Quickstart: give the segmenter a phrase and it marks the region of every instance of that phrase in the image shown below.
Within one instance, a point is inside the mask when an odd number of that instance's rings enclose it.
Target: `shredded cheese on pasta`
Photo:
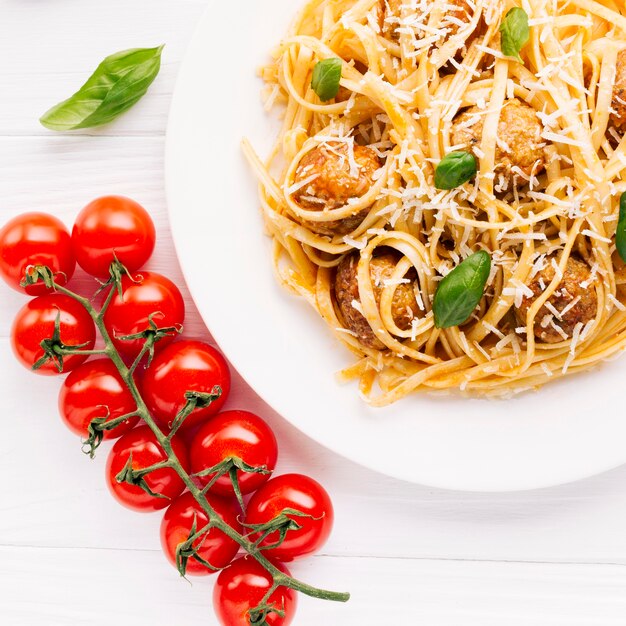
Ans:
[[[621,0],[310,0],[297,16],[289,33],[273,52],[271,63],[261,69],[268,109],[280,107],[284,122],[275,148],[264,162],[244,140],[244,150],[260,180],[260,200],[269,236],[274,239],[274,260],[279,281],[309,302],[359,361],[341,373],[341,380],[359,379],[359,393],[371,404],[382,407],[416,391],[459,390],[469,394],[506,396],[591,367],[621,351],[626,345],[626,271],[613,246],[620,196],[626,189],[626,137],[612,122],[619,53],[626,49],[626,8]],[[316,183],[316,172],[296,173],[302,158],[319,145],[337,153],[354,178],[360,174],[355,145],[368,145],[382,161],[369,189],[341,206],[320,210],[313,195],[305,195],[306,206],[295,198]],[[463,328],[436,329],[431,306],[440,279],[477,248],[491,252],[493,266],[483,299]],[[539,140],[544,165],[501,167],[502,160],[518,149],[502,136],[503,110],[514,100],[532,108],[542,130]],[[580,301],[558,311],[552,303],[571,255],[587,263],[592,277],[581,288],[595,290],[598,303],[596,319],[577,323],[570,334],[559,323]],[[351,303],[364,317],[384,349],[367,348],[345,322],[338,308],[333,283],[337,266],[346,255],[358,253],[358,300]],[[477,179],[449,192],[434,189],[434,168],[447,153],[464,147],[452,143],[453,135],[470,132],[478,124],[482,129],[480,140],[470,147],[478,162]],[[500,49],[500,24],[511,7],[520,6],[528,13],[532,36],[521,52],[523,63],[505,56]],[[314,64],[334,56],[343,59],[341,98],[321,103],[310,86]],[[417,314],[405,331],[396,325],[392,309],[393,292],[414,275]],[[370,263],[380,249],[394,249],[402,261],[392,278],[374,287],[370,275]],[[365,216],[349,233],[321,234],[316,225],[341,222],[358,214]],[[515,311],[534,293],[527,285],[539,276],[542,292],[523,321]],[[562,340],[547,344],[536,338],[536,329],[557,332]],[[549,267],[555,279],[540,278]],[[471,114],[459,126],[459,116],[469,110]],[[378,302],[373,289],[383,289]]]

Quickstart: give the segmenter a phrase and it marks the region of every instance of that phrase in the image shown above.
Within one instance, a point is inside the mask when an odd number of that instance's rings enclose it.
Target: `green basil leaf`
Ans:
[[[513,57],[522,62],[520,55],[521,50],[528,41],[530,37],[529,19],[527,13],[521,8],[515,7],[508,11],[500,27],[501,37],[501,51],[507,56]]]
[[[41,124],[50,130],[63,131],[93,127],[108,123],[133,106],[145,93],[159,73],[163,46],[153,48],[141,48],[122,51],[105,58],[84,85],[71,97],[53,107],[40,118]]]
[[[479,303],[483,295],[485,286],[490,274],[491,266],[491,255],[484,250],[480,250],[467,258],[455,268],[440,282],[433,301],[433,310],[436,328],[447,328],[460,325],[467,321]]]
[[[339,90],[342,71],[342,60],[339,58],[330,58],[319,62],[315,65],[312,75],[311,87],[322,101],[327,101],[336,97]]]
[[[455,151],[446,155],[437,166],[435,172],[435,185],[437,189],[446,190],[450,190],[456,188],[472,179],[476,174],[478,167],[476,159],[473,154],[465,151]]]
[[[617,251],[622,260],[626,262],[626,191],[621,195],[620,202],[619,218],[618,222],[615,239]]]

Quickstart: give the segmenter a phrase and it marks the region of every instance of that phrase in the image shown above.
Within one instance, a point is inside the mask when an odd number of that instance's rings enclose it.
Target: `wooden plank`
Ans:
[[[323,555],[293,566],[294,574],[324,586],[352,589],[355,598],[345,608],[303,598],[296,624],[401,624],[506,626],[622,626],[625,609],[626,519],[626,467],[573,485],[531,493],[499,495],[450,493],[402,483],[358,467],[315,444],[277,416],[236,377],[233,399],[265,416],[276,430],[281,446],[280,470],[310,473],[329,487],[336,506],[336,529]],[[69,222],[88,200],[108,192],[134,196],[151,211],[159,232],[158,250],[150,267],[184,283],[169,234],[163,191],[163,137],[177,68],[195,24],[207,4],[206,0],[66,0],[46,3],[0,0],[3,34],[0,40],[0,75],[3,84],[0,117],[0,221],[25,210],[47,210]],[[102,477],[105,449],[93,463],[81,455],[77,440],[65,431],[55,412],[59,380],[34,377],[14,364],[7,339],[10,322],[24,298],[0,287],[0,386],[3,432],[0,442],[0,611],[3,624],[61,626],[147,623],[180,626],[214,622],[210,606],[210,580],[189,585],[179,581],[158,550],[159,515],[139,515],[123,510],[109,497]],[[133,110],[106,128],[65,136],[49,133],[36,122],[44,110],[76,89],[104,56],[118,49],[166,42],[163,70],[146,98]],[[210,339],[183,286],[189,313],[186,327],[191,336]],[[99,597],[98,590],[116,587],[111,600]],[[512,560],[569,563],[508,563]],[[142,582],[128,585],[130,574]]]
[[[2,97],[0,101],[0,135],[51,134],[37,123],[39,118],[50,106],[68,97],[77,90],[104,57],[116,51],[136,47],[147,47],[165,43],[162,70],[147,96],[130,112],[112,124],[98,130],[82,131],[87,134],[113,135],[122,134],[164,134],[170,97],[173,89],[178,65],[184,54],[193,29],[208,4],[206,0],[135,0],[131,2],[120,0],[71,0],[50,3],[3,0],[0,4],[3,35],[0,39],[0,75],[2,79]]]
[[[0,138],[0,223],[13,216],[28,211],[45,211],[59,216],[70,229],[76,214],[91,200],[102,195],[119,194],[133,197],[150,212],[157,228],[157,246],[154,257],[146,267],[165,274],[180,286],[186,301],[189,314],[185,330],[191,336],[205,335],[206,331],[197,313],[185,285],[172,242],[166,211],[163,177],[163,162],[164,140],[158,137],[119,137],[50,136],[46,137]],[[14,314],[25,301],[21,295],[3,287],[0,302],[0,337],[7,337]],[[94,283],[79,269],[76,275],[78,288],[90,291]]]
[[[248,392],[243,382],[237,379],[229,406],[251,409],[266,417],[276,431],[281,447],[278,472],[294,471],[310,474],[328,487],[336,507],[336,528],[324,552],[333,555],[536,561],[626,563],[626,517],[625,468],[569,486],[530,493],[499,495],[446,493],[400,482],[355,466],[303,436]],[[119,507],[106,491],[103,475],[107,444],[93,462],[81,454],[78,440],[65,429],[57,415],[56,400],[60,380],[35,376],[14,363],[6,338],[0,341],[0,392],[4,429],[0,444],[0,475],[8,477],[0,483],[0,545],[156,549],[160,515],[139,515]]]
[[[304,580],[331,588],[353,590],[353,598],[343,606],[301,596],[295,623],[301,626],[328,624],[350,626],[366,624],[426,624],[430,626],[455,626],[471,624],[487,626],[622,626],[626,603],[626,568],[613,566],[535,565],[511,563],[479,563],[357,558],[315,557],[292,566],[292,573]],[[35,623],[50,626],[107,626],[112,623],[126,626],[149,623],[153,626],[190,626],[194,624],[215,624],[211,606],[212,578],[194,579],[192,586],[182,581],[160,553],[153,551],[114,551],[108,550],[0,548],[0,574],[3,584],[0,594],[0,611],[5,623],[14,626],[30,626]]]
[[[533,560],[626,562],[626,496],[623,489],[626,468],[575,485],[526,494],[492,495],[447,493],[402,483],[359,468],[302,436],[251,393],[237,377],[231,403],[255,410],[269,419],[278,432],[282,448],[281,471],[298,471],[313,474],[330,487],[337,509],[337,528],[326,550],[332,554]],[[0,541],[9,544],[96,547],[153,548],[159,517],[139,516],[118,509],[106,493],[102,478],[103,455],[92,464],[80,454],[76,440],[66,433],[56,414],[57,381],[33,376],[15,366],[6,340],[13,317],[26,298],[2,287],[0,295],[0,368],[5,374],[0,380],[0,394],[7,431],[0,442],[0,473],[13,476],[25,443],[33,460],[21,469],[20,481],[3,481],[0,485]],[[211,339],[189,298],[175,255],[168,227],[163,189],[163,139],[158,137],[52,137],[0,138],[0,215],[5,218],[27,210],[46,210],[61,216],[69,225],[82,206],[96,196],[114,192],[133,196],[148,208],[158,226],[158,249],[149,267],[172,277],[182,288],[188,304],[187,331],[190,336]],[[24,484],[39,485],[32,493]]]

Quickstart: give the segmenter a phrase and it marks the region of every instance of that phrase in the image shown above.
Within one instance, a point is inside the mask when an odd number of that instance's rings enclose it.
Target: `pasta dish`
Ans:
[[[246,141],[243,148],[260,182],[260,202],[279,281],[309,302],[336,336],[355,354],[355,362],[339,374],[343,380],[358,379],[361,394],[371,405],[382,406],[418,391],[460,390],[474,395],[507,396],[589,368],[621,352],[626,345],[626,8],[622,0],[310,0],[297,16],[289,32],[272,53],[272,61],[261,69],[265,107],[279,109],[283,128],[269,157],[260,158]]]

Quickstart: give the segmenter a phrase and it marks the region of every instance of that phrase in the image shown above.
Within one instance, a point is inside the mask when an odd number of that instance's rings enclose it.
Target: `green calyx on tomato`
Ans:
[[[192,559],[202,566],[203,570],[208,573],[217,572],[222,568],[214,566],[207,560],[200,555],[200,551],[202,543],[202,538],[211,530],[204,526],[198,533],[197,522],[197,516],[195,516],[191,527],[187,539],[176,546],[174,558],[177,570],[182,577],[186,577],[189,560]]]
[[[220,413],[205,422],[195,435],[190,445],[190,460],[193,474],[204,487],[205,491],[228,497],[235,495],[242,507],[242,496],[253,492],[268,481],[276,465],[278,454],[278,448],[275,436],[268,424],[258,416],[248,411],[232,410]]]
[[[221,398],[223,391],[221,387],[217,384],[213,386],[210,392],[192,391],[185,392],[184,397],[186,401],[185,404],[175,417],[172,423],[171,432],[175,432],[184,425],[187,418],[196,410],[207,409]]]
[[[292,589],[281,585],[274,589],[274,580],[272,575],[253,558],[245,556],[236,560],[219,574],[213,593],[214,608],[220,623],[224,626],[240,626],[246,623],[257,625],[278,626],[287,626],[292,623],[297,606],[297,593]],[[275,567],[285,576],[290,577],[290,573],[284,565],[276,562]]]
[[[286,474],[271,479],[254,493],[247,506],[246,525],[255,529],[251,536],[266,557],[286,562],[313,554],[321,548],[329,537],[334,522],[334,511],[329,495],[321,485],[310,477],[298,474]]]
[[[184,419],[180,425],[181,433],[203,423],[205,419],[217,414],[225,402],[229,394],[231,383],[231,377],[228,365],[222,354],[212,346],[203,342],[183,339],[172,343],[156,354],[151,365],[146,371],[141,383],[142,393],[147,406],[157,423],[166,431],[172,430],[174,424],[182,421],[179,416],[189,401],[189,393],[200,394],[214,394],[217,386],[221,391],[219,397],[204,405],[198,404]]]
[[[103,439],[118,438],[133,428],[138,423],[137,404],[113,362],[105,357],[87,361],[71,372],[61,387],[58,404],[61,417],[68,428],[83,439],[83,451],[93,457],[96,449]]]
[[[312,515],[293,508],[285,508],[273,518],[267,522],[258,524],[244,524],[257,538],[255,543],[260,546],[260,550],[270,550],[280,547],[284,543],[288,533],[291,531],[299,531],[303,529],[303,525],[296,520],[302,518],[307,518],[315,522],[321,521],[326,513],[323,513],[317,518]],[[272,535],[277,535],[270,543],[265,540]]]
[[[176,469],[177,465],[185,471],[188,466],[188,454],[185,445],[175,438],[169,443],[177,459],[177,464],[173,463],[159,442],[151,427],[147,424],[136,427],[117,440],[110,452],[107,461],[107,482],[112,495],[122,504],[137,511],[152,511],[166,508],[171,501],[183,492],[185,484]],[[146,416],[142,413],[142,419],[146,420]]]
[[[169,499],[169,497],[161,493],[153,491],[145,478],[149,474],[154,471],[167,467],[167,462],[158,462],[146,468],[138,469],[133,469],[133,461],[132,452],[130,452],[127,462],[114,478],[120,485],[125,483],[129,485],[138,487],[154,498],[160,498]]]
[[[185,492],[173,501],[167,509],[161,523],[161,544],[168,561],[178,570],[181,576],[206,576],[224,568],[234,559],[239,549],[239,544],[231,537],[209,523],[209,517],[190,492]],[[242,530],[234,500],[219,497],[208,493],[207,501],[215,513],[215,519],[220,519],[239,534]]]
[[[94,345],[96,332],[92,318],[77,301],[66,295],[53,293],[36,297],[25,305],[16,316],[11,333],[12,347],[19,361],[26,367],[43,375],[53,375],[71,371],[86,360]]]
[[[58,284],[65,285],[71,278],[74,272],[76,263],[72,249],[70,235],[63,223],[53,215],[32,212],[20,215],[7,222],[0,230],[0,277],[13,289],[32,296],[42,295],[52,290],[51,277],[55,278]],[[49,268],[49,273],[40,273],[40,268]]]
[[[270,623],[269,619],[273,616],[277,618],[284,619],[286,616],[286,612],[284,608],[278,606],[274,603],[261,602],[258,606],[247,611],[247,617],[251,625],[256,625],[263,626]]]
[[[175,324],[171,326],[159,326],[154,320],[161,313],[157,312],[149,315],[147,319],[147,329],[133,334],[119,336],[117,339],[122,342],[142,342],[143,346],[137,357],[147,354],[146,367],[150,365],[154,357],[156,344],[166,338],[169,342],[178,335],[182,334],[183,329],[182,324]],[[119,284],[119,294],[123,294],[123,288],[121,282]]]
[[[87,349],[94,346],[91,339],[79,344],[67,345],[61,340],[61,312],[58,310],[55,320],[53,333],[50,338],[43,339],[40,345],[44,354],[33,364],[32,368],[35,372],[48,363],[53,363],[59,373],[63,373],[64,356],[75,355],[83,348]]]
[[[146,337],[151,336],[156,353],[167,346],[182,329],[185,316],[185,304],[179,289],[171,280],[155,272],[142,271],[142,272],[123,276],[121,281],[122,295],[116,291],[112,296],[103,317],[103,322],[117,350],[129,358],[137,358],[142,351],[149,352],[152,346],[146,346]]]
[[[42,284],[48,292],[53,290],[54,286],[55,275],[53,273],[47,266],[41,265],[30,265],[25,269],[24,277],[19,284],[23,288],[27,291],[27,288]]]
[[[192,475],[198,478],[211,478],[204,488],[205,493],[209,491],[222,477],[227,476],[231,483],[233,491],[243,513],[245,513],[245,506],[239,479],[239,473],[265,475],[268,479],[272,472],[267,466],[251,466],[238,457],[228,457],[213,467],[201,471]]]

